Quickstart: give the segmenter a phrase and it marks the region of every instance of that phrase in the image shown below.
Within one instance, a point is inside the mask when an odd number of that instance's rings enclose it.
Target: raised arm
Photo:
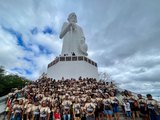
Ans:
[[[61,32],[59,37],[61,40],[64,36],[70,29],[71,24],[66,22],[65,22],[62,27]]]

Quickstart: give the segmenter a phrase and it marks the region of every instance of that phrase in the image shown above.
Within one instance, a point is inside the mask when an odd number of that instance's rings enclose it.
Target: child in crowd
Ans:
[[[61,120],[61,116],[59,108],[57,108],[54,113],[54,120]]]
[[[127,119],[128,120],[130,120],[132,116],[131,111],[130,102],[129,104],[128,100],[125,99],[124,102],[124,107]]]

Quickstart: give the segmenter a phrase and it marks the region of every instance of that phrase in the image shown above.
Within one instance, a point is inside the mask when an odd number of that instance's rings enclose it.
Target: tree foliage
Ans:
[[[5,71],[4,67],[0,66],[0,97],[5,95],[9,93],[10,92],[12,88],[23,87],[29,82],[31,81],[24,79],[26,78],[19,77],[18,75],[14,75],[10,74],[9,75],[5,75]]]

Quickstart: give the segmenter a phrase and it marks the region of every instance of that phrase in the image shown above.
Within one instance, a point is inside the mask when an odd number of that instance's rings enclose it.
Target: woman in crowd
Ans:
[[[71,109],[71,107],[72,103],[70,99],[69,101],[69,94],[66,94],[66,97],[62,103],[63,113],[63,119],[66,120],[70,120],[71,118],[71,113],[70,115]]]
[[[157,101],[153,99],[152,100],[152,95],[150,94],[145,95],[147,96],[147,100],[146,101],[148,112],[150,120],[160,120],[160,114],[158,110],[158,108]]]
[[[61,116],[59,108],[56,108],[55,112],[54,110],[53,119],[56,120],[61,120]]]
[[[32,119],[35,120],[39,120],[40,116],[40,106],[38,100],[35,100],[34,104],[31,109],[32,115]]]
[[[137,99],[135,96],[134,97],[130,91],[128,91],[128,94],[127,99],[130,104],[131,109],[132,113],[133,120],[135,120],[135,117],[139,118],[139,111]]]
[[[81,114],[81,107],[77,97],[75,99],[75,103],[73,103],[73,114],[74,120],[80,120]]]
[[[141,113],[139,113],[143,120],[148,120],[149,119],[147,113],[147,106],[146,101],[143,97],[142,99],[142,95],[140,94],[136,95],[138,96],[138,101],[137,99],[139,106],[139,112]]]
[[[118,99],[113,92],[110,93],[111,97],[110,95],[111,102],[112,104],[111,103],[113,110],[114,115],[116,119],[117,120],[119,120],[119,100]]]
[[[95,103],[96,109],[95,110],[95,114],[96,120],[99,120],[104,119],[103,108],[104,108],[103,103],[103,98],[104,98],[102,94],[98,92],[99,93],[95,93],[97,94],[93,96],[97,97],[94,99],[96,100]]]
[[[20,100],[15,100],[12,110],[12,115],[11,120],[21,120],[22,118],[22,114],[23,110],[22,112],[23,108],[23,100],[22,99]]]
[[[51,111],[49,107],[47,106],[47,102],[46,101],[42,101],[40,108],[40,120],[49,120],[50,119],[50,115]]]
[[[86,120],[95,120],[95,114],[94,116],[95,108],[95,104],[92,102],[90,97],[88,97],[86,103],[85,102],[85,107],[84,107],[86,111]]]
[[[103,100],[104,108],[104,115],[105,115],[107,120],[113,120],[112,116],[113,114],[113,109],[111,104],[111,100],[109,94],[107,94],[109,93],[105,94],[105,99]]]

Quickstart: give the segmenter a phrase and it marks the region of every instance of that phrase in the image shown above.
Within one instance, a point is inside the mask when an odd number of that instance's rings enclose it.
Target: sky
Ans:
[[[83,29],[88,47],[89,57],[98,63],[98,68],[99,72],[105,72],[110,75],[113,80],[122,88],[130,90],[139,93],[145,94],[150,93],[155,97],[160,96],[160,22],[160,0],[84,0],[13,0],[0,0],[0,65],[4,66],[7,72],[20,75],[32,80],[36,80],[41,74],[47,70],[47,64],[60,54],[62,46],[62,40],[58,38],[63,22],[67,21],[68,14],[72,12],[76,12],[78,19],[78,23]]]

